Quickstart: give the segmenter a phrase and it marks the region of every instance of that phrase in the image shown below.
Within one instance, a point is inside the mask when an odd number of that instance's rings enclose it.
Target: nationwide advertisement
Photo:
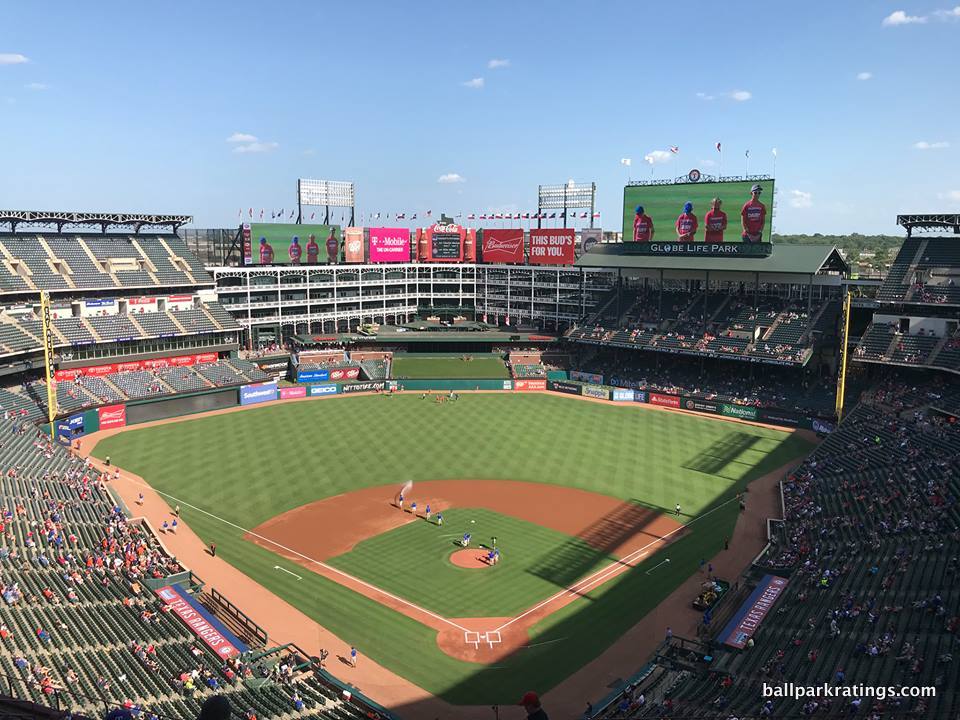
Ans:
[[[684,409],[697,412],[709,413],[716,414],[720,412],[720,404],[715,402],[689,397],[683,397],[681,400],[681,407]]]
[[[362,227],[347,227],[344,231],[344,261],[347,263],[364,263],[364,231]]]
[[[513,263],[522,264],[524,260],[524,231],[520,228],[508,228],[504,229],[482,229],[481,258],[483,263]]]
[[[338,394],[338,387],[334,384],[321,384],[317,385],[313,385],[309,386],[309,396],[313,397]]]
[[[55,380],[61,381],[74,379],[79,376],[101,376],[117,372],[139,370],[149,370],[170,367],[183,367],[216,362],[219,356],[216,352],[191,355],[185,355],[109,364],[57,370],[54,375]]]
[[[805,418],[799,414],[772,408],[768,409],[760,408],[757,414],[758,419],[775,424],[787,427],[800,427],[804,422]]]
[[[410,261],[411,252],[410,241],[410,231],[405,228],[369,228],[369,262],[374,263],[405,263]]]
[[[633,389],[613,388],[612,393],[612,400],[615,402],[633,402],[635,393]]]
[[[306,388],[304,385],[299,387],[284,387],[279,389],[279,396],[282,400],[299,398],[303,398],[307,396]]]
[[[513,381],[513,389],[516,391],[541,391],[546,390],[546,379],[517,379]]]
[[[340,225],[295,224],[291,223],[260,223],[250,225],[252,249],[249,261],[244,260],[250,265],[270,265],[333,264],[339,261],[341,233]]]
[[[756,420],[758,416],[757,408],[753,407],[725,403],[720,406],[720,413],[725,416],[749,420]]]
[[[381,391],[385,389],[385,382],[362,382],[360,383],[353,383],[340,386],[340,392],[345,393]]]
[[[577,371],[571,371],[569,374],[570,380],[598,385],[604,384],[604,376],[601,374],[590,373]]]
[[[566,265],[573,264],[575,260],[575,231],[571,228],[559,228],[555,229],[531,229],[529,243],[529,264],[554,265]]]
[[[278,395],[278,388],[276,380],[273,381],[242,386],[239,393],[240,401],[240,405],[248,405],[266,402],[276,400]]]
[[[155,592],[179,619],[202,641],[221,658],[233,658],[248,650],[247,646],[230,632],[195,599],[190,595],[181,584],[160,587]]]
[[[779,576],[765,575],[761,581],[727,625],[719,636],[727,646],[739,649],[746,647],[748,640],[752,637],[787,586],[788,580]]]
[[[99,429],[107,429],[126,426],[126,405],[118,404],[98,408]]]
[[[673,395],[667,395],[659,393],[649,393],[648,398],[649,404],[665,407],[674,408],[680,408],[680,397]]]
[[[609,398],[609,391],[606,387],[594,385],[584,385],[582,388],[582,395],[588,397],[599,399],[608,400]]]

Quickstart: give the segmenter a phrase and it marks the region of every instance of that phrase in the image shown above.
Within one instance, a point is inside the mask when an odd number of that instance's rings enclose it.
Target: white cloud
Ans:
[[[937,141],[933,142],[919,141],[913,144],[913,149],[921,150],[944,149],[950,147],[950,143],[946,141]]]
[[[252,134],[239,132],[235,132],[227,138],[225,142],[232,143],[254,143],[258,141],[258,138]]]
[[[438,183],[443,184],[455,184],[462,183],[466,181],[464,177],[457,173],[448,173],[440,176],[437,180]]]
[[[940,20],[960,20],[960,4],[950,9],[934,11],[934,15]]]
[[[856,75],[856,79],[862,81],[866,81],[872,79],[873,75],[872,72],[867,71],[863,71]]]
[[[653,150],[644,156],[644,161],[651,165],[658,164],[662,164],[670,161],[673,156],[673,154],[668,151],[660,150]]]
[[[699,99],[707,101],[711,101],[715,99],[715,96],[702,92],[697,92],[695,96]]]
[[[488,61],[487,65],[488,69],[498,69],[505,68],[510,66],[510,59],[499,59],[495,58]]]
[[[308,148],[303,151],[303,155],[306,156],[313,156],[316,154],[316,150],[313,148]]]
[[[49,89],[49,85],[45,83],[32,82],[25,85],[26,89],[37,91],[41,91]]]
[[[233,152],[240,154],[262,153],[271,152],[279,147],[278,143],[273,141],[267,142],[261,142],[258,141],[240,145],[233,148]]]
[[[796,189],[789,191],[789,203],[793,208],[804,209],[812,207],[812,193],[803,191]]]
[[[479,77],[460,83],[465,87],[473,89],[480,89],[484,87],[485,82],[483,77]]]
[[[735,90],[729,94],[732,99],[739,102],[750,100],[752,97],[752,93],[748,91],[744,90]]]
[[[889,27],[912,24],[922,24],[927,22],[926,16],[912,16],[908,15],[902,10],[896,10],[882,20],[882,26]]]
[[[938,199],[942,200],[946,200],[954,202],[960,203],[960,190],[953,190],[943,193],[938,193]]]
[[[0,65],[9,65],[24,64],[30,62],[26,56],[18,53],[0,53]]]

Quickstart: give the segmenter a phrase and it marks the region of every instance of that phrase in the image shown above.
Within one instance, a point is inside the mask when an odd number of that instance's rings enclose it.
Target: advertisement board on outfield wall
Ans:
[[[720,406],[720,413],[725,416],[749,420],[756,420],[758,416],[757,408],[753,407],[725,403]]]
[[[321,384],[319,385],[313,385],[309,386],[309,396],[313,397],[337,394],[338,390],[337,386],[333,384]]]
[[[271,381],[269,382],[259,383],[250,385],[242,386],[239,392],[240,405],[244,406],[276,400],[278,393],[277,381]]]
[[[411,250],[410,241],[410,231],[406,228],[369,228],[369,263],[405,263],[410,261]]]
[[[581,395],[581,385],[569,382],[556,380],[558,381],[551,381],[549,387],[553,391],[570,394]]]
[[[689,397],[681,397],[681,405],[683,409],[698,412],[716,414],[720,412],[719,404],[715,402]]]
[[[513,381],[513,389],[516,391],[541,391],[546,390],[546,379],[518,379]]]
[[[612,399],[616,402],[634,402],[634,390],[621,388],[613,388],[612,393]]]
[[[596,385],[584,385],[582,388],[582,395],[588,397],[607,400],[609,399],[610,395],[608,388]]]
[[[119,404],[98,408],[99,429],[106,429],[126,426],[127,422],[126,417],[126,409],[125,405]]]
[[[634,402],[641,403],[648,403],[648,395],[646,391],[634,390]]]
[[[307,396],[305,385],[300,387],[284,387],[279,389],[279,396],[281,400],[289,399],[302,398]]]
[[[529,263],[545,265],[566,265],[573,264],[575,260],[575,231],[571,228],[558,228],[554,229],[531,229],[529,244]]]
[[[601,374],[590,373],[577,371],[572,371],[568,374],[571,380],[598,385],[604,384],[604,376]]]
[[[349,367],[345,368],[322,369],[298,371],[297,376],[297,382],[303,383],[325,381],[334,381],[353,380],[359,378],[360,367]]]
[[[676,408],[680,408],[680,396],[669,395],[658,393],[648,393],[648,403],[654,405],[665,407]]]
[[[365,382],[344,384],[340,386],[340,392],[344,393],[367,392],[380,391],[384,390],[386,385],[385,382],[380,381],[378,382]]]
[[[481,257],[483,263],[513,263],[522,264],[524,260],[524,233],[522,228],[485,229],[482,230]]]

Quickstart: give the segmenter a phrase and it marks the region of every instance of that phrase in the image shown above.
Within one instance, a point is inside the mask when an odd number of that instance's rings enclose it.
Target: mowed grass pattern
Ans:
[[[609,565],[615,558],[598,552],[582,541],[559,532],[484,509],[459,508],[445,512],[443,527],[422,519],[362,542],[349,552],[327,561],[332,565],[446,618],[485,617],[512,617],[563,588],[530,570],[556,552],[558,547],[564,545],[564,557],[583,567],[585,574]],[[453,566],[448,557],[461,548],[454,543],[465,531],[472,534],[471,550],[478,556],[484,554],[481,543],[489,547],[495,536],[502,562],[489,568],[469,569]]]
[[[94,452],[141,476],[182,506],[182,519],[207,542],[218,542],[217,554],[380,663],[450,702],[468,704],[510,703],[532,686],[544,693],[615,640],[697,569],[698,560],[718,552],[737,519],[736,502],[722,506],[670,547],[671,563],[647,577],[644,572],[662,559],[659,554],[541,622],[535,641],[562,640],[563,649],[540,646],[486,669],[448,657],[435,646],[435,631],[243,540],[243,531],[222,522],[217,516],[248,529],[280,513],[318,499],[368,486],[398,485],[407,480],[483,478],[524,480],[581,488],[667,510],[680,501],[687,520],[732,497],[750,481],[803,455],[811,447],[802,438],[779,431],[644,408],[612,406],[541,394],[466,394],[457,403],[435,404],[416,395],[347,397],[272,405],[125,432],[103,440]],[[274,569],[275,564],[304,576],[302,582]],[[421,581],[438,593],[440,586],[424,573]]]
[[[439,379],[443,378],[456,379],[508,379],[510,375],[503,361],[499,357],[488,355],[472,355],[470,360],[465,360],[461,357],[419,357],[408,355],[394,357],[391,373],[394,378],[403,379]]]

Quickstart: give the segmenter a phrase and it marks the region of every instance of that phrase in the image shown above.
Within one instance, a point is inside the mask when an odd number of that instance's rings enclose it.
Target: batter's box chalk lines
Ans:
[[[686,529],[695,523],[737,499],[733,497],[685,524],[680,526],[600,570],[589,576],[580,580],[527,610],[497,628],[499,631],[556,601],[556,600],[569,594],[581,594],[598,585],[610,577],[631,567],[630,563],[643,556],[648,549],[657,544],[665,541],[673,535]]]
[[[496,644],[500,644],[503,640],[499,631],[494,630],[483,633],[476,631],[464,631],[464,636],[465,644],[469,645],[473,645],[474,650],[478,650],[482,642],[486,643],[492,651]]]
[[[180,506],[194,510],[227,525],[278,548],[341,577],[401,604],[460,630],[466,632],[466,628],[450,620],[369,583],[266,537],[261,535],[177,497],[153,488],[145,482],[138,482],[128,478],[124,478],[130,483],[151,489],[159,495],[173,501]]]

